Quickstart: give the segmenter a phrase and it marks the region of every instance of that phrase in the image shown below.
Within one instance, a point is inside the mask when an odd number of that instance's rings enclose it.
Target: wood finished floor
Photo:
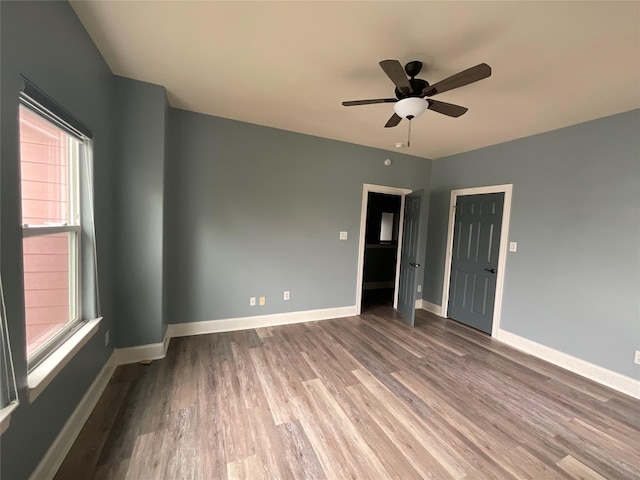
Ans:
[[[640,402],[511,348],[462,325],[418,311],[416,328],[406,327],[389,308],[377,307],[358,317],[253,330],[172,339],[166,359],[145,366],[137,364],[119,367],[55,479],[130,479],[134,480],[179,479],[475,479],[640,479]]]

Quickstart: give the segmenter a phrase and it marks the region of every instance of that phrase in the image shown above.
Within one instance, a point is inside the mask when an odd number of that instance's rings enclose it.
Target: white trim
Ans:
[[[10,424],[11,416],[12,412],[16,410],[20,404],[17,400],[10,401],[10,403],[0,410],[0,435],[4,433],[8,428]]]
[[[429,312],[439,316],[443,317],[443,310],[441,306],[434,304],[423,299],[421,308]]]
[[[396,277],[394,289],[394,308],[397,308],[399,279],[400,259],[402,243],[404,218],[404,208],[405,196],[413,191],[409,189],[371,184],[364,183],[363,186],[363,191],[361,212],[360,233],[358,256],[358,263],[356,293],[356,308],[355,315],[360,315],[361,311],[363,285],[364,256],[366,240],[366,223],[369,192],[393,195],[397,195],[401,197],[398,239],[398,244],[396,264]]]
[[[162,342],[151,344],[115,349],[115,364],[119,366],[128,364],[137,363],[143,361],[158,360],[164,358],[167,352],[170,340],[169,331],[169,325],[165,332],[164,338]]]
[[[198,322],[171,324],[168,327],[168,333],[171,338],[176,337],[234,331],[307,322],[347,317],[356,315],[356,306],[341,307],[332,308],[256,316],[223,319]]]
[[[27,394],[28,402],[33,403],[37,398],[80,349],[97,333],[102,317],[86,322],[79,330],[66,340],[52,353],[41,363],[28,374],[27,383],[28,383]]]
[[[497,333],[496,339],[516,349],[517,349],[577,374],[638,399],[640,399],[640,380],[629,377],[607,369],[538,343],[501,329]]]
[[[86,422],[109,382],[115,370],[114,355],[112,354],[105,364],[52,444],[30,477],[30,480],[49,480],[53,479]]]
[[[448,314],[449,287],[451,270],[456,199],[460,196],[494,193],[504,193],[504,200],[501,232],[496,282],[496,286],[491,336],[495,338],[499,330],[500,323],[505,270],[508,242],[508,235],[513,185],[509,184],[451,190],[449,220],[447,238],[441,309],[441,316],[446,318]]]

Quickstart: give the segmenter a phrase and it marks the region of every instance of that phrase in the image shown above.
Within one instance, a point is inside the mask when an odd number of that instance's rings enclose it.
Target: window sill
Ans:
[[[39,365],[29,373],[28,377],[27,400],[32,404],[51,382],[57,376],[73,357],[98,331],[100,322],[102,317],[89,321],[83,326]]]
[[[18,401],[13,401],[5,407],[0,410],[0,435],[6,431],[10,424],[11,414],[19,405]]]

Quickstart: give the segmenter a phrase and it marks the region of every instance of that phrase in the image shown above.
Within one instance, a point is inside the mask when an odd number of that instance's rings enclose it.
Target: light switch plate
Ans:
[[[344,231],[340,231],[340,235],[339,236],[340,240],[347,240],[348,238],[348,232]]]
[[[512,252],[516,252],[517,250],[517,242],[510,242],[509,245],[509,251]]]
[[[635,351],[634,359],[634,363],[639,364],[640,366],[640,351]]]

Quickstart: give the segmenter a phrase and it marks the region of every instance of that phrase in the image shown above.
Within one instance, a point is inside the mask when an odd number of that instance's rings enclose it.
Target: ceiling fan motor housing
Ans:
[[[410,97],[421,97],[424,89],[430,85],[427,81],[420,79],[413,78],[408,80],[412,88],[412,92],[402,92],[399,88],[395,87],[395,92],[396,98],[400,99]]]

